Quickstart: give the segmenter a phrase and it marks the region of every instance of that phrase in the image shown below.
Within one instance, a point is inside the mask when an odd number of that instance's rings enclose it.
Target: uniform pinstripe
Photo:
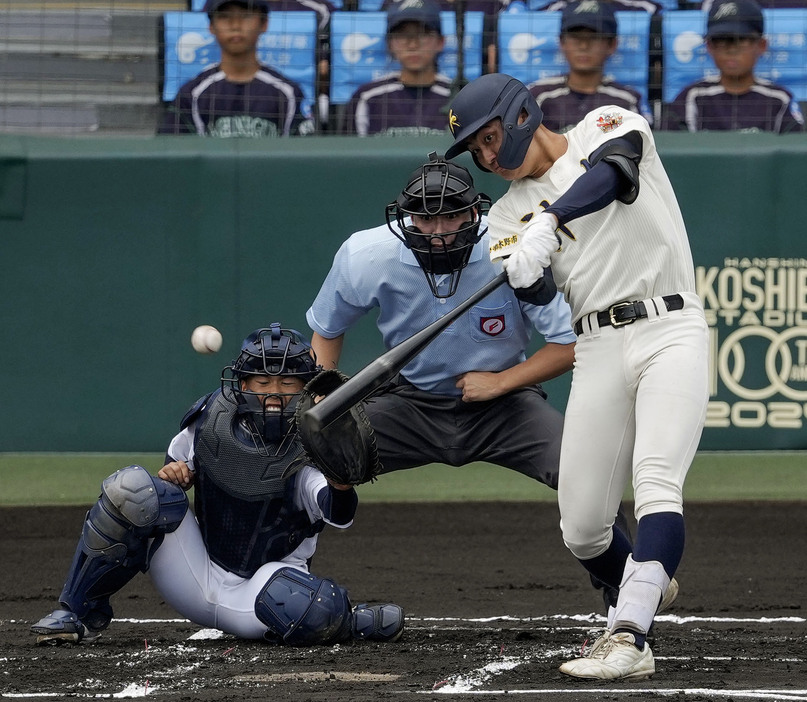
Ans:
[[[494,259],[509,254],[517,244],[496,245],[520,232],[526,221],[556,200],[585,172],[589,155],[607,141],[636,130],[643,140],[638,199],[629,206],[617,201],[592,214],[575,219],[559,230],[563,244],[552,256],[552,269],[558,286],[571,305],[573,320],[583,322],[584,333],[578,338],[575,365],[562,442],[559,495],[564,539],[576,557],[589,560],[603,553],[611,542],[610,524],[627,483],[633,478],[638,518],[657,512],[682,513],[682,485],[702,430],[707,401],[707,329],[701,303],[695,292],[694,269],[685,226],[671,185],[658,156],[650,127],[642,117],[614,105],[591,112],[578,126],[565,134],[569,148],[542,177],[515,180],[506,194],[492,206],[488,219]],[[645,300],[649,317],[625,328],[599,327],[595,314],[621,301]],[[684,310],[668,312],[661,296],[679,294],[684,298]],[[646,631],[648,621],[638,628]]]

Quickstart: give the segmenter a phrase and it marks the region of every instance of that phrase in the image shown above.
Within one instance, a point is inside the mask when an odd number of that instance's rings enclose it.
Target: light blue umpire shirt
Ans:
[[[490,262],[486,217],[482,218],[482,227],[486,233],[473,249],[468,265],[462,272],[457,292],[450,298],[435,298],[413,253],[383,225],[355,233],[343,243],[335,256],[332,267],[306,316],[309,327],[326,339],[335,338],[345,333],[365,314],[374,308],[379,308],[377,323],[387,349],[398,344],[457,306],[501,272],[501,264]],[[519,301],[506,283],[491,293],[447,328],[402,370],[403,377],[420,389],[442,395],[461,396],[461,391],[455,387],[458,375],[470,371],[502,371],[526,360],[525,350],[535,329],[550,343],[568,344],[577,341],[571,326],[570,308],[560,292],[547,306],[535,306]],[[448,275],[438,277],[439,289],[448,285]]]

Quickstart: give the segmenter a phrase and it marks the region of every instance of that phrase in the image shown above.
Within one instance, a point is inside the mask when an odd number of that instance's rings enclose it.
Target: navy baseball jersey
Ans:
[[[699,81],[685,88],[668,107],[664,123],[665,129],[691,132],[704,130],[765,131],[783,133],[803,131],[804,120],[801,112],[791,93],[785,88],[759,78],[755,78],[755,83],[748,92],[741,94],[728,94],[720,83],[719,76]]]
[[[328,28],[332,14],[336,11],[336,7],[328,0],[270,0],[270,12],[284,11],[314,11],[317,15],[318,25],[318,29],[322,31]],[[270,25],[272,20],[270,15]]]
[[[568,85],[568,76],[562,75],[536,81],[527,86],[530,92],[536,99],[544,114],[542,123],[552,131],[563,132],[577,124],[592,110],[608,105],[615,105],[643,115],[647,121],[652,123],[652,116],[644,105],[640,94],[633,88],[605,79],[597,88],[596,92],[591,94],[574,91]]]
[[[262,66],[250,82],[240,83],[229,81],[217,63],[182,86],[173,102],[168,107],[157,133],[164,134],[194,134],[218,137],[276,137],[310,133],[313,129],[313,122],[310,116],[303,114],[303,94],[299,85],[268,66]]]
[[[333,14],[338,9],[328,0],[270,0],[270,25],[272,21],[271,12],[288,11],[314,11],[317,16],[317,24],[319,55],[323,58],[328,58],[330,53],[330,21]]]
[[[439,73],[431,86],[412,87],[406,86],[400,81],[399,73],[395,73],[363,85],[356,90],[346,107],[341,130],[343,134],[355,134],[361,136],[376,134],[399,135],[445,135],[447,128],[447,106],[451,93],[451,82],[446,76]]]

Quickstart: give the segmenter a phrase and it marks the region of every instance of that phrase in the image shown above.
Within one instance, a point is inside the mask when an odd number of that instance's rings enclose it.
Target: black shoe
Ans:
[[[360,604],[355,607],[352,613],[352,633],[354,638],[374,641],[393,642],[399,640],[404,628],[404,613],[400,606],[394,604],[372,605]]]
[[[615,607],[618,599],[619,589],[607,585],[593,575],[590,574],[590,579],[592,584],[595,589],[602,590],[602,597],[605,608],[606,614],[607,615],[609,607]]]
[[[101,635],[101,631],[91,629],[87,626],[73,613],[67,610],[56,610],[31,626],[31,630],[37,634],[36,644],[41,645],[54,645],[62,643],[91,643]]]

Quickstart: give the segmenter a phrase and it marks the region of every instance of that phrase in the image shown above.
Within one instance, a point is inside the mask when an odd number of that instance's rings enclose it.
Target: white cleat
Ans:
[[[676,579],[672,578],[669,585],[660,602],[657,612],[658,614],[668,609],[676,599],[679,593],[679,585]]]
[[[641,651],[634,645],[635,639],[633,634],[622,632],[615,634],[606,633],[596,641],[587,657],[568,661],[559,667],[560,672],[573,677],[595,680],[640,680],[647,679],[655,673],[655,665],[651,649],[646,643]]]

